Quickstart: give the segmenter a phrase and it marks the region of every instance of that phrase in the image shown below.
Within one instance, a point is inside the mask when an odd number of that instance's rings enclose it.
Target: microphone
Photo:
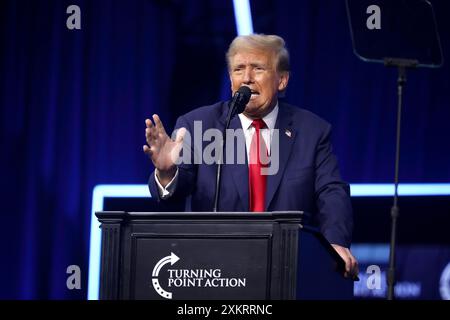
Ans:
[[[235,115],[243,112],[246,106],[250,99],[251,95],[251,91],[249,87],[245,86],[241,86],[235,93],[232,98],[229,104],[228,116],[227,117],[226,124],[222,132],[223,144],[221,149],[220,156],[217,167],[216,176],[216,182],[213,212],[218,212],[218,201],[220,192],[221,178],[221,170],[223,159],[223,154],[226,142],[226,131],[229,127],[231,120]]]
[[[246,86],[242,86],[237,90],[229,104],[229,111],[228,115],[227,122],[225,129],[227,129],[229,125],[229,121],[234,117],[234,115],[242,113],[245,109],[246,106],[249,101],[251,96],[251,92],[250,88]]]

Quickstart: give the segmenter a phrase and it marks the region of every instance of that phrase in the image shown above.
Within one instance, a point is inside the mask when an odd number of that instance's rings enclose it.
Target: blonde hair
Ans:
[[[245,50],[254,50],[271,51],[275,54],[276,64],[276,70],[279,72],[290,72],[289,53],[285,45],[284,39],[276,35],[252,34],[250,35],[242,35],[237,37],[232,41],[226,54],[226,58],[229,72],[231,69],[231,58],[240,51]]]

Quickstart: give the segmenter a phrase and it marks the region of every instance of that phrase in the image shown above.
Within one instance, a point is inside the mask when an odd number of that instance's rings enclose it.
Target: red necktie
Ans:
[[[261,212],[265,211],[265,200],[267,180],[267,175],[263,175],[261,172],[262,168],[267,166],[267,148],[261,133],[261,129],[266,127],[266,125],[262,119],[255,119],[252,124],[255,129],[252,139],[250,148],[249,171],[249,208],[251,212]]]

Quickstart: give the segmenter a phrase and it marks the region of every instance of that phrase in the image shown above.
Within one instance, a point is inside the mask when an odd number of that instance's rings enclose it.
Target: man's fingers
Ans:
[[[146,137],[149,137],[155,135],[155,129],[154,127],[152,128],[147,128],[145,129]]]
[[[155,139],[155,137],[153,133],[151,132],[154,131],[150,128],[146,128],[145,133],[146,140],[149,145],[153,144],[153,143]]]
[[[357,261],[353,256],[349,250],[348,251],[348,261],[349,259],[348,266],[346,261],[346,276],[354,279],[358,276],[359,272],[358,262]]]
[[[155,114],[152,116],[155,123],[155,127],[160,131],[164,133],[166,132],[162,123],[158,115],[156,114]]]
[[[170,153],[171,161],[176,165],[180,164],[179,159],[180,161],[180,152],[183,146],[183,140],[187,130],[183,127],[176,130],[175,143],[174,147],[171,149]]]
[[[151,150],[147,145],[143,145],[143,149],[144,153],[150,156],[151,156]]]
[[[356,260],[348,251],[348,259],[346,259],[346,272],[350,277],[357,276],[359,272],[358,267],[358,265]]]
[[[352,270],[352,275],[357,276],[359,273],[359,268],[357,260],[352,256],[351,257],[352,262],[351,260],[351,262],[352,266],[351,264]]]
[[[346,265],[346,271],[349,273],[351,273],[352,269],[352,262],[350,256],[347,256],[346,261],[345,259]]]
[[[155,126],[151,126],[153,127],[147,127],[145,130],[145,134],[146,140],[149,145],[153,145],[157,140],[159,138],[158,133],[158,132]]]
[[[154,125],[153,123],[150,119],[146,119],[145,122],[147,128],[151,128],[155,126]]]
[[[150,119],[146,119],[145,122],[146,126],[145,133],[146,140],[149,145],[153,144],[154,141],[156,137],[155,131],[156,129],[153,123]]]
[[[347,275],[351,273],[351,261],[349,257],[347,256],[343,257],[343,258],[345,262],[345,270]]]

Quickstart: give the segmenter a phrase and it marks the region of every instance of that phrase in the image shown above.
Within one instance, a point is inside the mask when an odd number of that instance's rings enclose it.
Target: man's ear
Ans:
[[[289,72],[281,72],[280,75],[279,83],[278,87],[278,91],[284,91],[286,88],[288,84],[289,78]]]

